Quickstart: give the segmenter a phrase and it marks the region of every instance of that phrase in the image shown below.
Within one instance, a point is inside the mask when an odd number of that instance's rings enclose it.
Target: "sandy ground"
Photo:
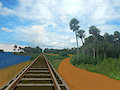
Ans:
[[[16,75],[24,68],[32,62],[30,61],[26,61],[28,62],[25,62],[11,66],[3,69],[0,69],[0,87],[1,87],[5,84],[7,83]]]
[[[60,74],[65,81],[71,89],[72,90],[120,90],[120,81],[112,79],[109,78],[109,77],[99,74],[91,72],[84,70],[81,69],[74,66],[70,64],[69,59],[70,61],[70,57],[69,57],[65,59],[61,62],[61,63],[58,69],[59,74]]]

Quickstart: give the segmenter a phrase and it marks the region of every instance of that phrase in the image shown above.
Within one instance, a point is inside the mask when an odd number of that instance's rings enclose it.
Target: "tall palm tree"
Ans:
[[[80,26],[79,25],[79,21],[75,18],[74,18],[70,21],[69,25],[71,30],[73,30],[73,32],[75,32],[76,39],[77,47],[77,52],[78,56],[77,54],[77,60],[79,60],[79,55],[78,42],[77,32],[78,32]]]
[[[84,45],[83,38],[85,38],[85,31],[84,30],[80,30],[77,32],[77,36],[81,39],[82,45],[83,45]],[[83,54],[85,55],[85,49],[84,51],[85,47],[83,46]]]
[[[95,48],[95,42],[99,43],[97,41],[97,40],[100,33],[100,31],[96,26],[93,26],[89,27],[89,33],[92,34],[93,38],[94,36],[94,43],[93,54],[95,59],[96,55],[96,51],[97,51],[97,56],[98,58],[98,48],[99,47]],[[96,49],[97,49],[97,50],[96,50]]]
[[[120,33],[120,32],[116,31],[114,33],[115,42],[116,40],[118,43],[119,46]]]
[[[84,46],[83,38],[85,38],[85,31],[83,30],[79,30],[78,32],[78,36],[81,40],[81,41]]]

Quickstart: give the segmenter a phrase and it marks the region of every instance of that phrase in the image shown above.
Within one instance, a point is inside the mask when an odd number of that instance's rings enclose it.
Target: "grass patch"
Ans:
[[[86,60],[88,62],[86,57],[80,56],[79,60],[78,62],[76,57],[78,57],[76,55],[72,57],[70,61],[71,64],[79,68],[93,72],[105,75],[111,78],[118,80],[120,80],[120,58],[109,58],[101,60],[97,59],[98,60],[99,60],[96,64],[92,63],[88,64],[85,63]],[[90,62],[93,60],[89,61]]]
[[[50,55],[46,54],[48,55],[45,54],[48,59],[55,69],[58,70],[59,65],[63,59],[67,58],[67,56],[54,55]]]
[[[41,53],[34,53],[30,55],[32,56],[31,57],[30,61],[32,61],[37,58],[40,54]]]

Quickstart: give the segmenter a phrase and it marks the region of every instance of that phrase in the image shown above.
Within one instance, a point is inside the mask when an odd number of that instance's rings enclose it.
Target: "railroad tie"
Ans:
[[[48,71],[39,71],[35,70],[31,70],[27,72],[41,72],[39,73],[44,72],[50,72]]]
[[[48,68],[29,68],[32,69],[47,69],[48,71]]]
[[[55,86],[52,84],[17,84],[17,86]]]
[[[53,80],[50,78],[22,78],[24,79],[20,79],[23,80]]]
[[[49,74],[25,74],[25,76],[52,76]]]

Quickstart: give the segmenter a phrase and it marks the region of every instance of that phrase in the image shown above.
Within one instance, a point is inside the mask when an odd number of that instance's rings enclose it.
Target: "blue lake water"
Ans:
[[[4,52],[6,53],[0,53],[0,69],[10,66],[15,65],[13,64],[18,64],[22,62],[24,62],[30,60],[31,56],[27,56],[17,55],[13,55],[15,54],[8,52]]]

